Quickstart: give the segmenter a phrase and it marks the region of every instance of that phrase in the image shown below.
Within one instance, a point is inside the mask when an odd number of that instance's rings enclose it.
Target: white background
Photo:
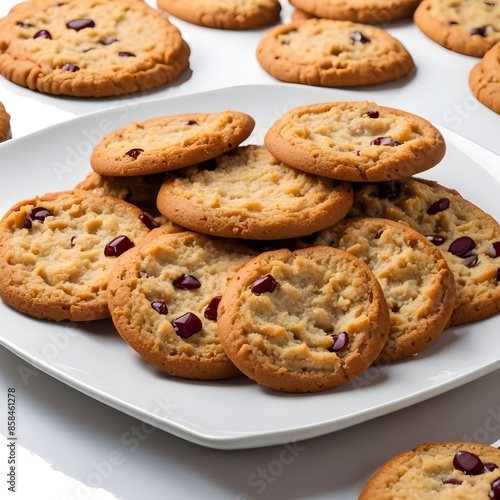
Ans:
[[[271,499],[276,500],[355,499],[364,483],[381,464],[395,454],[427,441],[469,440],[492,442],[500,438],[500,395],[497,372],[420,404],[320,438],[251,450],[224,451],[204,448],[150,427],[70,388],[32,367],[5,349],[0,348],[0,382],[5,402],[0,412],[0,471],[6,471],[8,454],[6,446],[7,406],[7,389],[14,386],[17,395],[18,459],[17,493],[11,498],[26,499],[180,499]],[[38,94],[13,84],[0,77],[0,100],[12,116],[12,134],[16,138],[80,115],[126,102],[178,96],[206,90],[244,84],[279,83],[261,69],[255,58],[255,48],[266,29],[238,32],[202,28],[171,18],[191,48],[190,71],[168,86],[143,95],[126,98],[97,100],[61,98]],[[383,26],[408,47],[417,67],[406,79],[389,84],[348,90],[353,100],[369,99],[381,104],[405,109],[450,129],[499,154],[500,117],[476,101],[468,87],[468,73],[479,60],[448,51],[430,41],[409,20]],[[282,21],[288,22],[293,8],[283,0]],[[5,16],[15,1],[1,0],[0,16]],[[8,498],[6,475],[0,481],[0,498]],[[15,168],[0,159],[0,169]],[[260,412],[265,419],[265,407]]]

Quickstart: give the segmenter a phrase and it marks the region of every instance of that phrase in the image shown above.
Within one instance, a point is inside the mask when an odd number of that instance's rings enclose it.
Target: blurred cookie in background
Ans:
[[[290,0],[291,4],[298,9],[315,17],[337,20],[346,20],[363,23],[372,23],[380,25],[388,22],[411,17],[416,8],[419,4],[421,0]]]
[[[470,74],[469,79],[469,85],[476,98],[483,104],[494,111],[500,114],[500,42],[488,50],[480,62],[475,65]]]
[[[11,138],[10,117],[5,108],[3,104],[0,101],[0,142],[3,142],[10,138]]]
[[[278,0],[233,0],[229,2],[225,0],[185,0],[157,0],[157,4],[160,9],[178,18],[190,23],[210,28],[234,30],[242,30],[258,28],[269,25],[279,20],[281,6]]]

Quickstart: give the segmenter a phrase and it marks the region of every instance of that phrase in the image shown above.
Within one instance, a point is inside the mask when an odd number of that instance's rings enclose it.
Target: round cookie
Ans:
[[[483,500],[500,498],[500,450],[492,446],[473,442],[432,442],[419,445],[415,449],[404,452],[394,457],[382,466],[365,485],[359,496],[359,500],[426,500],[430,498],[442,500]]]
[[[405,18],[411,17],[420,0],[290,0],[290,3],[297,8],[316,17],[337,20],[346,20],[363,23],[384,24],[388,22]]]
[[[363,260],[370,268],[381,285],[390,313],[390,328],[388,340],[375,363],[382,364],[400,360],[415,355],[436,339],[448,324],[455,305],[455,287],[453,275],[440,251],[424,236],[405,224],[379,218],[360,217],[342,221],[335,225],[318,233],[310,244],[315,245],[327,245],[345,250]]]
[[[314,174],[342,180],[358,182],[365,181],[383,181],[407,177],[431,168],[440,162],[444,156],[446,147],[444,139],[439,131],[430,122],[416,115],[400,110],[377,105],[371,101],[321,103],[298,107],[287,112],[270,127],[264,138],[264,142],[269,151],[283,162],[291,166]]]
[[[259,63],[270,75],[284,82],[330,87],[342,87],[378,84],[401,79],[413,69],[414,65],[412,57],[401,43],[385,31],[377,27],[346,21],[313,18],[296,23],[284,24],[275,27],[266,33],[259,43],[256,54]]]
[[[481,61],[471,70],[469,77],[469,85],[476,98],[483,104],[500,115],[500,42],[499,42],[486,52]]]
[[[119,96],[152,89],[164,85],[177,77],[188,67],[190,50],[177,28],[170,23],[167,18],[145,3],[134,0],[70,0],[60,3],[49,0],[30,0],[16,6],[0,22],[0,74],[17,84],[48,94],[87,97]]]
[[[217,305],[228,281],[239,268],[256,255],[255,251],[233,240],[222,240],[189,231],[173,234],[169,227],[154,229],[141,243],[118,259],[114,265],[108,287],[110,312],[116,328],[125,341],[145,359],[154,366],[174,376],[192,379],[219,379],[231,377],[240,373],[225,354],[217,336]]]
[[[100,175],[123,176],[134,176],[169,171],[202,162],[235,148],[251,135],[255,125],[254,119],[247,114],[235,111],[226,111],[218,113],[200,113],[173,115],[154,118],[141,123],[133,122],[122,128],[106,135],[93,150],[90,160],[91,168]]]
[[[352,205],[352,188],[350,184],[308,174],[285,165],[272,156],[264,146],[251,145],[240,147],[211,161],[174,172],[168,175],[158,194],[157,207],[166,218],[181,226],[196,231],[216,236],[260,240],[274,240],[298,237],[328,227],[344,217]]]
[[[4,142],[11,137],[10,120],[10,116],[7,112],[3,104],[0,101],[0,142]]]
[[[417,8],[414,14],[414,20],[419,29],[429,38],[440,45],[455,52],[471,56],[481,57],[494,45],[500,41],[500,3],[496,2],[461,0],[423,0]]]
[[[243,30],[263,27],[278,21],[281,10],[281,6],[278,0],[188,0],[157,0],[158,7],[168,13],[190,23],[211,28],[234,30]]]
[[[293,251],[283,249],[262,253],[239,270],[227,285],[219,305],[218,330],[220,340],[228,356],[243,373],[261,385],[285,392],[317,392],[339,386],[354,378],[367,368],[379,354],[387,338],[389,325],[388,309],[379,283],[363,261],[339,249],[317,246]]]
[[[141,220],[142,210],[122,200],[81,190],[47,193],[42,196],[20,202],[10,209],[0,222],[0,296],[7,304],[21,312],[34,317],[53,320],[89,321],[110,317],[107,301],[107,286],[109,270],[117,255],[127,250],[147,235],[150,231]]]
[[[444,187],[435,182],[414,178],[408,178],[392,182],[361,185],[355,192],[355,200],[348,217],[364,216],[385,218],[406,223],[432,241],[442,253],[454,275],[457,298],[450,322],[452,326],[474,322],[497,314],[500,310],[500,226],[495,219],[464,198],[455,190]]]

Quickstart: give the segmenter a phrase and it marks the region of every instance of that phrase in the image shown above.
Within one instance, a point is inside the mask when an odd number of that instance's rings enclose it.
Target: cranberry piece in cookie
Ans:
[[[134,243],[125,235],[122,235],[115,238],[106,245],[104,251],[105,256],[109,257],[118,256],[124,253],[128,250],[134,247]]]
[[[174,329],[179,336],[183,338],[188,338],[197,333],[201,331],[202,327],[202,321],[193,313],[189,312],[176,319],[172,323]]]
[[[86,19],[82,18],[83,19],[76,19],[69,21],[66,25],[67,29],[72,29],[76,31],[79,31],[83,29],[88,28],[95,27],[95,25],[94,21],[90,19]]]

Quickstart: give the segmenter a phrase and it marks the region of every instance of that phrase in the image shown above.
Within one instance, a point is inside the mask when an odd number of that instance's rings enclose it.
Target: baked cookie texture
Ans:
[[[148,234],[149,230],[141,220],[141,210],[122,200],[81,190],[47,193],[42,196],[20,202],[10,209],[0,222],[0,296],[3,301],[15,309],[33,317],[52,320],[89,321],[109,317],[107,290],[109,270],[117,255],[137,243]]]
[[[0,142],[4,142],[11,137],[10,116],[2,102],[0,102]]]
[[[90,158],[90,163],[93,170],[101,175],[122,176],[133,176],[150,174],[177,169],[205,161],[233,149],[250,136],[255,126],[254,118],[245,113],[227,110],[219,113],[198,113],[163,116],[140,122],[133,122],[122,128],[106,135],[95,147]]]
[[[113,196],[124,200],[139,207],[148,212],[156,210],[156,197],[165,177],[162,173],[142,176],[130,176],[126,177],[120,176],[104,176],[91,171],[84,179],[75,186],[75,189],[88,190],[100,194]]]
[[[228,356],[243,373],[261,385],[285,392],[317,392],[339,386],[354,378],[370,365],[379,354],[387,338],[389,325],[388,309],[379,283],[363,261],[342,250],[318,246],[293,251],[282,249],[262,253],[239,270],[227,285],[219,305],[218,331],[221,342]]]
[[[426,500],[430,498],[446,500],[473,500],[496,499],[500,497],[500,450],[492,446],[473,442],[432,442],[419,445],[415,449],[403,452],[384,464],[367,483],[359,496],[359,500]]]
[[[436,182],[417,178],[408,178],[386,183],[360,185],[355,191],[355,201],[347,217],[357,217],[361,215],[371,217],[380,217],[404,222],[425,236],[434,243],[443,255],[454,275],[456,290],[456,302],[450,321],[452,326],[474,322],[497,314],[500,310],[500,226],[494,218],[464,198],[455,190],[444,187]]]
[[[417,354],[437,338],[448,325],[455,303],[455,285],[453,275],[440,251],[424,236],[405,224],[381,218],[360,217],[348,219],[318,233],[312,241],[311,245],[326,245],[342,249],[363,260],[370,268],[381,285],[390,312],[390,329],[388,339],[375,363],[383,364],[403,359]]]
[[[276,26],[267,32],[259,43],[256,54],[258,62],[270,74],[279,80],[292,83],[330,87],[342,87],[378,84],[400,79],[407,75],[414,67],[414,61],[402,43],[383,30],[374,26],[346,21],[313,18],[293,23]]]
[[[156,206],[156,199],[160,188],[164,179],[163,173],[138,176],[130,176],[126,177],[114,176],[102,176],[94,172],[90,172],[85,178],[74,187],[74,189],[88,190],[98,194],[113,196],[121,199],[141,208],[143,220],[151,230],[161,225],[168,225],[181,230],[180,226],[177,226],[160,214]]]
[[[337,20],[346,20],[363,23],[385,24],[389,22],[405,18],[411,17],[421,0],[290,0],[290,3],[297,8],[316,17]]]
[[[291,14],[291,22],[294,23],[300,22],[313,18],[317,17],[302,10],[295,8]]]
[[[353,182],[374,182],[402,178],[430,169],[439,163],[444,156],[446,148],[445,140],[438,129],[425,119],[405,111],[382,106],[366,101],[354,101],[350,102],[334,102],[314,104],[295,108],[282,115],[269,129],[264,138],[264,142],[269,151],[285,164],[318,175]]]
[[[469,75],[469,85],[472,92],[480,102],[495,112],[500,114],[500,42],[499,42],[486,52],[481,61],[474,66]]]
[[[166,218],[183,227],[199,232],[216,236],[260,240],[273,240],[299,237],[329,226],[342,219],[352,206],[353,193],[350,183],[315,176],[285,165],[270,154],[264,146],[248,145],[219,156],[208,162],[170,173],[160,189],[157,200],[157,207]]]
[[[419,29],[429,38],[440,45],[455,52],[476,57],[481,57],[494,45],[500,41],[500,5],[497,1],[492,2],[472,0],[423,0],[415,11],[414,20]]]
[[[190,23],[211,28],[234,30],[241,30],[252,29],[266,26],[278,21],[282,7],[278,0],[188,0],[157,0],[158,7],[168,13]]]
[[[124,95],[159,87],[178,77],[189,65],[190,49],[177,28],[169,22],[167,18],[145,3],[134,0],[70,0],[60,3],[49,0],[30,0],[17,5],[0,22],[0,74],[17,84],[43,93],[82,97],[100,97]]]
[[[217,332],[217,306],[226,285],[234,273],[258,253],[239,242],[227,239],[223,240],[192,232],[173,233],[168,226],[154,230],[137,246],[116,260],[112,270],[109,285],[109,305],[113,321],[119,333],[130,346],[152,365],[174,376],[199,380],[227,378],[241,374],[226,355],[220,343]]]

